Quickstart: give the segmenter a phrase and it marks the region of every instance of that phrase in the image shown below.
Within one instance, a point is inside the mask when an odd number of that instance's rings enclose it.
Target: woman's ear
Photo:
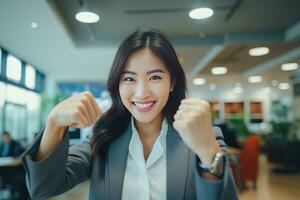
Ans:
[[[171,84],[170,91],[171,93],[174,89],[174,85],[176,84],[172,83]]]

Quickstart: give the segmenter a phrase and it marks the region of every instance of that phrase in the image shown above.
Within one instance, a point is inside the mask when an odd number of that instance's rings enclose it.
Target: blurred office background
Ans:
[[[214,125],[221,127],[230,150],[231,165],[239,191],[240,199],[273,199],[300,199],[300,158],[298,154],[300,147],[300,6],[300,0],[162,0],[143,1],[137,0],[51,0],[46,1],[30,0],[1,0],[0,6],[0,137],[5,131],[10,133],[13,139],[26,148],[33,140],[45,123],[50,110],[59,102],[76,93],[88,90],[93,93],[103,108],[109,107],[109,96],[105,89],[105,84],[117,47],[124,38],[139,27],[154,27],[167,34],[175,48],[188,80],[189,96],[196,97],[209,101],[211,105]],[[84,182],[69,192],[52,199],[87,199],[89,182]],[[1,178],[0,199],[14,196],[20,199],[20,192]],[[84,23],[74,17],[81,11],[89,11],[97,14],[94,23]],[[87,135],[90,130],[70,129],[72,145]],[[5,165],[6,160],[0,162],[0,172],[8,172],[17,165]],[[190,13],[194,8],[211,8],[199,13]]]

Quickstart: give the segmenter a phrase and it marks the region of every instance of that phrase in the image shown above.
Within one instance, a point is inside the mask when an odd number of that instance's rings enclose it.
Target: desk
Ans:
[[[7,185],[11,185],[11,189],[5,192],[9,192],[12,198],[17,192],[20,194],[20,199],[28,199],[29,195],[26,188],[25,183],[25,172],[22,166],[21,165],[21,158],[17,157],[16,158],[12,157],[0,157],[0,199],[1,199],[6,195],[4,190],[1,193],[1,188]]]
[[[0,167],[12,167],[16,166],[21,165],[21,160],[20,158],[8,157],[0,157]]]
[[[22,161],[21,163],[21,158],[7,157],[0,157],[0,187],[2,186],[3,182],[3,176],[8,174],[9,170],[10,170],[21,165]]]

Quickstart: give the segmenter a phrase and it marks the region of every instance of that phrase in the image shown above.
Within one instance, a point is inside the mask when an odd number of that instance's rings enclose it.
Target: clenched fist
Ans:
[[[66,99],[60,103],[55,106],[50,113],[48,119],[57,127],[65,127],[70,126],[68,127],[82,128],[90,126],[95,123],[98,118],[102,115],[102,113],[96,101],[94,96],[89,92],[82,92]]]
[[[213,131],[211,119],[211,115],[210,106],[208,102],[195,98],[189,98],[181,101],[179,108],[174,116],[175,120],[173,124],[174,128],[178,131],[183,140],[190,149],[195,152],[200,159],[202,163],[206,164],[210,164],[214,155],[220,150],[219,146],[215,138]]]

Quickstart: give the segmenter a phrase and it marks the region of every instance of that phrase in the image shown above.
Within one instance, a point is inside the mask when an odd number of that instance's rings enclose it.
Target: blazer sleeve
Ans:
[[[47,157],[42,160],[35,162],[34,159],[39,148],[43,132],[43,130],[33,143],[21,156],[23,165],[26,172],[26,185],[32,199],[45,199],[49,197],[58,195],[69,190],[78,184],[90,178],[91,166],[91,152],[90,137],[74,145],[69,148],[69,135],[66,131],[62,140],[53,151]]]
[[[229,165],[229,161],[226,156],[225,160],[225,164],[224,173],[222,179],[216,181],[205,179],[201,176],[198,169],[199,165],[199,159],[194,159],[196,160],[195,165],[196,165],[195,169],[196,169],[195,175],[196,193],[197,199],[213,200],[217,200],[226,199],[233,200],[238,199],[237,192],[232,173]],[[217,140],[221,149],[226,153],[227,153],[227,148],[224,142],[223,136],[221,130],[218,128],[214,128],[214,132],[216,136],[216,140]]]

